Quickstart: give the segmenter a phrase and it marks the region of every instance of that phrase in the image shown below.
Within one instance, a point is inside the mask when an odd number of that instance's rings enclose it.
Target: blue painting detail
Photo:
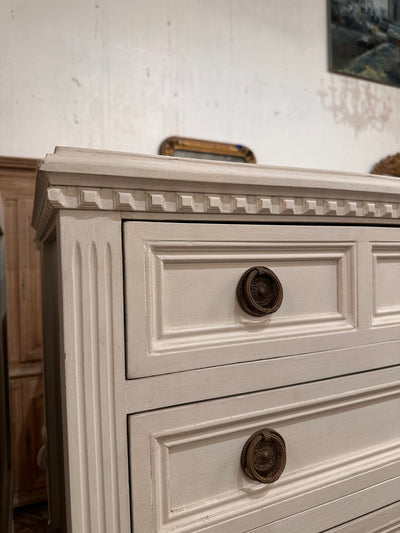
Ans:
[[[331,70],[340,73],[358,77],[369,80],[400,87],[400,0],[330,0],[330,32]]]

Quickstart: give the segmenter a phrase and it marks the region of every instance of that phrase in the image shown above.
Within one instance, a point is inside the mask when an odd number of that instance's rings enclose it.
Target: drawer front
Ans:
[[[348,347],[399,338],[400,293],[390,288],[400,272],[400,248],[394,243],[380,244],[379,238],[400,239],[400,230],[387,228],[368,228],[304,227],[253,225],[135,222],[125,222],[124,227],[126,334],[127,340],[127,378],[132,378]],[[263,316],[253,316],[243,310],[236,297],[237,285],[243,273],[253,266],[266,266],[277,276],[283,289],[283,302],[276,312]]]
[[[387,506],[374,512],[350,522],[331,529],[327,533],[395,533],[400,531],[400,502],[398,502]],[[400,494],[400,487],[398,483],[397,486],[397,494]]]
[[[295,515],[252,530],[246,533],[369,533],[398,533],[400,529],[400,503],[396,499],[400,493],[400,476],[387,481],[316,507]],[[371,501],[377,510],[371,512]],[[355,514],[361,515],[354,520]]]
[[[368,373],[297,386],[128,416],[131,480],[131,500],[134,530],[157,532],[190,532],[203,531],[241,533],[304,511],[400,476],[400,425],[397,420],[400,407],[400,368],[392,368]],[[242,449],[250,435],[263,428],[273,428],[286,442],[286,466],[278,481],[266,484],[251,480],[241,469]],[[350,519],[359,516],[356,507]],[[370,510],[374,510],[373,499]]]

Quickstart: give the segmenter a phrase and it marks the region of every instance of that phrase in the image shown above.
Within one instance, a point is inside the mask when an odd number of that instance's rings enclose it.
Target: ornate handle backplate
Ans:
[[[279,433],[269,428],[265,428],[254,433],[246,442],[243,448],[241,456],[241,466],[244,473],[252,479],[264,483],[271,483],[277,480],[283,472],[286,462],[286,448],[284,440]]]
[[[283,291],[282,286],[276,274],[268,268],[261,266],[256,266],[249,269],[243,274],[238,283],[236,292],[238,301],[243,310],[249,314],[255,316],[264,316],[272,313],[278,310],[282,302],[283,296]]]

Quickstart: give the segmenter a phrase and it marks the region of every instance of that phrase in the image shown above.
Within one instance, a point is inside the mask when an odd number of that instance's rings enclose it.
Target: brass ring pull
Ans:
[[[281,305],[283,297],[283,288],[276,274],[266,267],[260,266],[256,266],[249,269],[243,274],[238,283],[236,292],[238,301],[243,310],[249,314],[255,316],[264,316],[272,313],[278,310]]]
[[[263,483],[271,483],[277,480],[281,475],[285,467],[286,461],[286,448],[284,440],[279,433],[269,428],[265,428],[254,433],[246,442],[243,448],[241,456],[241,466],[244,473],[253,480]]]

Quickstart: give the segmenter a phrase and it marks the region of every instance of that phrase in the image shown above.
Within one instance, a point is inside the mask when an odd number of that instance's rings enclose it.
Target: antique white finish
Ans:
[[[42,242],[47,401],[53,401],[62,423],[48,421],[50,486],[53,529],[77,533],[144,533],[169,532],[258,533],[344,531],[394,531],[400,493],[400,321],[400,185],[397,179],[357,175],[58,148],[39,168],[33,223]],[[251,433],[266,426],[279,432],[286,442],[287,464],[282,476],[270,486],[249,479],[240,468],[241,449]],[[234,294],[242,272],[255,265],[271,267],[282,283],[284,295],[281,309],[265,317],[253,317],[241,309]],[[374,520],[366,527],[366,513]]]
[[[78,219],[62,212],[59,221],[59,233],[65,236],[61,243],[61,276],[63,311],[63,348],[65,355],[65,381],[67,385],[65,419],[68,440],[67,447],[70,463],[79,469],[79,483],[72,484],[68,495],[72,512],[70,528],[74,531],[122,531],[126,528],[127,470],[126,454],[121,452],[125,446],[125,414],[118,408],[123,402],[123,348],[124,342],[121,326],[123,322],[123,303],[120,296],[122,291],[122,262],[120,242],[120,223],[118,215],[100,216],[90,213],[82,213]],[[81,222],[85,220],[85,231],[81,233]]]
[[[245,399],[237,397],[129,416],[130,450],[132,479],[140,479],[141,483],[133,484],[132,505],[138,531],[146,531],[153,514],[150,531],[203,531],[205,521],[210,531],[227,531],[223,524],[228,519],[235,519],[231,530],[242,531],[289,515],[345,495],[386,479],[389,470],[392,477],[400,475],[400,424],[393,424],[393,414],[400,411],[399,371],[390,369],[382,372],[352,376],[335,380],[252,394]],[[274,427],[287,441],[288,459],[284,474],[275,484],[265,486],[241,476],[237,459],[241,452],[244,437],[260,427]]]
[[[337,346],[337,332],[353,330],[357,320],[356,301],[356,257],[354,235],[348,234],[349,240],[340,242],[340,229],[312,228],[305,233],[302,228],[286,227],[283,237],[280,226],[214,225],[173,224],[169,223],[157,224],[126,222],[124,235],[125,263],[130,266],[126,271],[127,354],[127,378],[273,357],[278,355],[311,351]],[[244,270],[257,264],[268,264],[279,277],[284,287],[285,297],[281,308],[272,315],[256,320],[241,309],[236,301],[235,294],[237,282]],[[317,300],[309,285],[320,293]]]

